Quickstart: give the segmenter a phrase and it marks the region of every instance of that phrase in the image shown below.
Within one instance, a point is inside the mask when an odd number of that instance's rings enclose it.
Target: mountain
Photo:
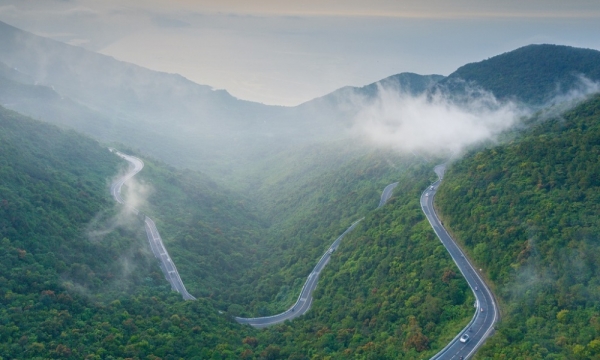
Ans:
[[[282,108],[264,105],[236,99],[224,91],[196,84],[180,76],[152,71],[83,49],[40,37],[0,22],[0,45],[3,50],[0,56],[0,82],[5,89],[18,87],[21,94],[17,102],[8,90],[2,94],[0,101],[13,109],[49,122],[68,125],[102,140],[127,143],[159,158],[180,166],[192,167],[216,174],[223,169],[241,167],[251,158],[269,151],[275,151],[285,144],[293,144],[308,139],[302,134],[317,134],[313,127],[305,124],[288,121],[281,114]],[[51,95],[52,99],[44,98]]]
[[[546,45],[530,46],[461,68],[448,77],[402,73],[360,88],[347,87],[294,108],[272,107],[243,101],[176,75],[155,72],[40,37],[0,23],[0,102],[48,122],[82,131],[142,157],[147,166],[135,179],[148,194],[140,209],[153,217],[188,289],[199,301],[185,302],[170,290],[149,249],[138,217],[122,215],[106,188],[123,163],[96,141],[0,108],[0,297],[0,353],[7,358],[283,358],[342,357],[392,359],[430,358],[458,333],[472,318],[473,295],[421,212],[418,197],[435,176],[431,169],[443,160],[373,148],[346,133],[361,106],[377,100],[381,87],[418,96],[444,90],[459,95],[471,86],[483,88],[503,100],[509,99],[540,107],[555,96],[580,88],[580,75],[597,82],[597,51]],[[559,117],[548,119],[547,113],[524,122],[501,146],[478,147],[450,166],[436,198],[436,207],[472,259],[492,283],[505,312],[496,334],[481,351],[481,357],[592,358],[599,356],[597,227],[599,182],[598,158],[600,98],[596,97]],[[230,315],[268,315],[289,307],[317,259],[350,223],[364,216],[362,223],[346,237],[324,270],[309,313],[289,323],[260,331],[232,322]],[[400,181],[388,205],[375,210],[382,187]],[[135,194],[133,184],[124,193]]]
[[[600,210],[600,166],[598,160],[600,149],[600,96],[596,96],[558,117],[537,123],[509,143],[473,152],[449,168],[436,198],[436,203],[444,220],[492,284],[504,310],[497,332],[481,350],[481,358],[501,356],[508,358],[597,358],[600,354],[600,329],[598,284],[600,280],[600,246],[598,241]]]
[[[254,333],[253,329],[242,329],[218,313],[214,301],[202,298],[192,303],[181,302],[181,297],[171,291],[149,248],[142,220],[122,210],[110,196],[108,184],[124,165],[122,160],[90,138],[37,121],[0,107],[0,293],[1,297],[0,352],[4,358],[91,358],[109,355],[118,358],[155,354],[168,357],[176,347],[180,357],[209,357],[219,344],[237,347],[243,338]],[[201,245],[217,263],[211,266],[211,275],[217,277],[228,274],[225,256],[230,255],[227,246],[244,253],[247,236],[236,242],[232,235],[240,225],[251,231],[255,225],[238,223],[236,217],[245,213],[236,201],[232,202],[216,185],[193,173],[173,175],[159,164],[148,163],[155,187],[178,199],[184,191],[190,202],[203,201],[212,211],[196,207],[197,212],[183,214],[172,212],[184,230],[188,221],[200,222],[205,226],[195,230],[196,244],[184,245],[190,253]],[[231,227],[224,230],[228,243],[210,237],[206,229],[212,231],[222,219],[225,215]],[[198,273],[204,275],[202,257],[196,256]],[[165,206],[164,196],[160,194],[150,202]],[[208,288],[215,280],[209,276],[199,282]],[[189,210],[185,202],[178,202],[179,209]],[[174,339],[165,342],[159,339],[166,335]],[[215,209],[219,205],[226,214]]]
[[[241,195],[224,190],[201,173],[174,169],[149,158],[137,181],[146,189],[152,189],[140,208],[153,217],[186,283],[199,299],[188,303],[171,291],[147,246],[141,219],[121,212],[107,190],[111,179],[124,164],[120,159],[93,140],[0,108],[0,239],[0,289],[1,299],[0,350],[4,357],[19,358],[168,357],[172,355],[185,358],[307,358],[306,344],[312,343],[317,354],[367,354],[381,358],[410,358],[436,352],[452,336],[454,329],[468,322],[472,299],[463,280],[452,275],[438,277],[453,263],[429,230],[418,206],[417,194],[426,183],[429,165],[407,160],[398,197],[389,204],[388,211],[375,210],[380,189],[389,177],[397,178],[379,155],[351,161],[340,169],[332,168],[323,177],[314,179],[308,191],[321,188],[314,203],[295,198],[287,199],[288,207],[294,203],[301,214],[296,221],[281,225],[274,236],[266,234],[258,211]],[[270,302],[281,305],[293,298],[296,279],[303,279],[318,255],[359,212],[364,212],[366,226],[356,230],[329,265],[310,314],[292,323],[260,331],[233,323],[228,317],[247,306],[252,311],[264,311]],[[425,302],[418,308],[389,306],[390,298],[405,303]],[[421,284],[415,283],[413,273],[426,273]],[[135,190],[132,184],[123,191],[125,198]],[[425,295],[428,288],[435,288],[436,296]],[[406,271],[396,271],[400,262]],[[284,242],[274,239],[283,234]]]
[[[399,92],[413,96],[417,96],[425,93],[444,77],[440,75],[422,75],[411,73],[400,73],[361,87],[346,86],[330,93],[299,105],[291,109],[297,118],[309,118],[318,119],[319,126],[332,126],[331,132],[339,132],[352,126],[355,116],[366,106],[370,105],[381,95],[381,91]]]
[[[566,46],[542,44],[526,46],[488,59],[480,62],[472,63],[463,66],[438,83],[453,91],[464,91],[465,86],[477,86],[491,92],[498,98],[503,100],[510,99],[533,105],[542,105],[550,101],[557,96],[564,95],[572,91],[585,91],[586,83],[581,81],[582,78],[595,82],[600,82],[600,51]]]
[[[346,133],[361,105],[356,99],[372,99],[380,85],[417,94],[442,77],[403,73],[360,88],[344,88],[326,96],[292,108],[269,106],[236,99],[223,90],[214,90],[208,86],[196,84],[180,76],[152,71],[99,54],[31,34],[1,22],[0,24],[0,102],[9,108],[48,122],[72,128],[106,142],[126,143],[170,164],[202,171],[221,181],[233,183],[243,179],[249,164],[276,156],[283,151],[347,137]]]

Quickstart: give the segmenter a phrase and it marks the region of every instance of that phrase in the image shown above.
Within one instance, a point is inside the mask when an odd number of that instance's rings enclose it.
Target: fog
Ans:
[[[492,94],[483,92],[483,95],[457,101],[438,91],[432,94],[424,94],[417,96],[380,87],[379,91],[380,95],[372,104],[365,105],[355,119],[354,132],[365,136],[373,145],[389,147],[405,152],[418,152],[436,155],[458,153],[467,146],[486,140],[493,140],[498,134],[514,125],[520,117],[528,115],[530,111],[511,102],[499,102]]]
[[[468,88],[463,95],[449,94],[439,89],[416,96],[396,89],[382,86],[378,87],[379,96],[372,100],[359,99],[361,109],[355,118],[352,130],[354,135],[363,136],[374,146],[389,147],[402,152],[416,152],[433,155],[441,155],[460,154],[466,147],[485,141],[495,141],[500,134],[518,124],[522,120],[534,114],[542,120],[554,117],[573,107],[591,95],[600,92],[600,84],[579,75],[578,83],[571,89],[565,92],[557,85],[556,94],[551,100],[540,106],[528,106],[512,101],[499,101],[492,93],[476,88]],[[535,112],[540,108],[544,109],[539,113]]]
[[[334,0],[301,2],[281,1],[153,1],[33,0],[0,0],[0,20],[37,34],[106,54],[122,60],[160,71],[180,74],[193,81],[226,90],[238,98],[270,104],[296,105],[348,85],[360,86],[401,71],[448,74],[466,62],[483,59],[531,43],[558,43],[600,49],[600,39],[598,35],[599,4],[585,0],[573,0],[569,2],[535,0],[497,4],[490,2],[426,0],[401,2],[385,0],[366,3]]]

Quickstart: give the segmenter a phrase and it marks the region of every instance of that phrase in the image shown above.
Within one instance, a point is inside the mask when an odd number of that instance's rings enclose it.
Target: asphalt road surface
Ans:
[[[355,227],[362,219],[356,221],[337,238],[319,260],[317,264],[309,275],[305,283],[295,304],[284,312],[273,316],[253,318],[246,318],[236,317],[235,320],[243,324],[248,324],[257,328],[261,328],[270,326],[281,323],[287,320],[291,320],[304,314],[309,310],[312,302],[312,295],[316,287],[320,273],[329,261],[332,254],[338,247],[344,236],[355,228]]]
[[[469,359],[491,334],[498,319],[498,308],[491,292],[481,276],[447,232],[434,210],[433,201],[439,185],[442,181],[445,169],[445,165],[437,165],[434,170],[440,179],[431,185],[422,193],[420,201],[422,209],[434,231],[451,256],[471,288],[476,298],[475,305],[476,311],[470,323],[443,349],[430,359],[434,360]],[[247,318],[235,317],[237,322],[259,328],[266,327],[299,317],[308,311],[312,303],[312,295],[316,287],[320,273],[326,265],[346,234],[353,230],[362,219],[355,222],[342,234],[336,239],[320,259],[308,277],[295,304],[285,312],[273,316],[253,318]],[[145,226],[149,242],[154,255],[160,260],[161,267],[173,290],[179,292],[185,300],[196,300],[193,296],[187,292],[178,272],[165,247],[153,221],[146,215],[145,220]],[[139,159],[111,149],[116,154],[130,163],[132,167],[125,175],[113,182],[111,186],[111,193],[115,200],[121,204],[125,203],[121,196],[121,188],[124,183],[143,169],[143,162]],[[389,199],[398,183],[394,183],[387,186],[382,193],[378,208],[384,205]],[[468,341],[460,341],[464,334],[468,335]],[[131,208],[138,215],[138,209]]]
[[[378,208],[382,207],[389,199],[392,195],[393,191],[398,184],[398,181],[394,183],[390,184],[385,187],[382,193],[380,202],[378,206]]]
[[[442,350],[431,359],[439,360],[454,359],[469,359],[491,334],[498,319],[498,308],[491,292],[479,273],[472,265],[445,229],[436,214],[433,205],[433,200],[439,185],[443,178],[445,165],[439,165],[434,169],[440,179],[432,184],[422,193],[420,201],[422,209],[435,232],[442,243],[446,248],[471,288],[476,298],[474,316],[469,324]],[[459,341],[463,334],[467,334],[470,338],[465,342]]]
[[[309,275],[305,283],[295,304],[284,312],[273,316],[253,318],[246,318],[236,317],[235,320],[243,324],[248,324],[257,328],[262,328],[281,323],[287,320],[291,320],[304,314],[309,310],[312,302],[312,295],[317,285],[319,275],[322,270],[329,261],[332,254],[336,251],[345,235],[352,231],[355,227],[363,218],[355,222],[337,238],[319,260],[317,264]],[[378,208],[382,206],[388,201],[392,194],[393,190],[398,184],[397,182],[385,187],[383,192],[381,198]]]
[[[172,289],[181,294],[184,300],[195,300],[196,298],[189,294],[184,285],[177,270],[164,245],[154,222],[151,218],[145,216],[145,228],[151,249],[154,255],[160,262],[160,266],[167,280],[170,284]],[[121,195],[121,189],[124,183],[130,179],[143,169],[144,166],[143,161],[138,158],[124,154],[113,149],[109,149],[114,153],[128,162],[132,165],[127,173],[113,182],[110,189],[112,195],[119,204],[126,204]],[[133,207],[129,207],[136,215],[140,212]]]

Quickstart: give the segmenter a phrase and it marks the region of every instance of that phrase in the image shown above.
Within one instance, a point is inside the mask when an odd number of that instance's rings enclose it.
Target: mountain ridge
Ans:
[[[492,92],[496,97],[502,100],[509,100],[513,99],[529,104],[538,106],[548,102],[555,96],[564,94],[573,89],[577,89],[579,75],[595,82],[600,82],[600,51],[560,45],[542,44],[532,44],[477,62],[467,64],[460,67],[446,78],[440,81],[440,85],[448,86],[452,90],[459,90],[465,86],[457,80],[467,81],[467,85],[475,85]]]

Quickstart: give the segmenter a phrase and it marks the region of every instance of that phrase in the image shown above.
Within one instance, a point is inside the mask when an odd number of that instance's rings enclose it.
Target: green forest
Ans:
[[[600,97],[597,96],[563,115],[546,121],[539,120],[509,143],[473,152],[450,167],[436,197],[436,204],[445,221],[475,262],[484,269],[501,303],[503,316],[496,333],[478,354],[480,359],[587,359],[600,357],[600,245],[598,238],[600,227]]]
[[[2,109],[0,113],[1,214],[0,317],[0,356],[5,359],[28,358],[251,359],[352,357],[368,359],[427,358],[439,350],[472,317],[472,297],[446,252],[430,230],[418,204],[418,193],[435,177],[429,164],[413,158],[396,158],[398,166],[392,173],[389,169],[390,154],[372,153],[350,160],[336,170],[324,163],[320,178],[305,184],[305,188],[291,193],[291,202],[298,206],[298,212],[279,210],[292,207],[284,201],[261,213],[253,205],[248,196],[222,189],[201,173],[176,169],[149,158],[135,185],[150,189],[141,210],[154,218],[187,285],[198,300],[185,302],[171,290],[149,249],[140,218],[127,213],[109,196],[109,183],[127,164],[96,142],[71,131],[62,130]],[[261,331],[232,321],[232,315],[269,315],[293,304],[304,279],[328,245],[358,216],[367,217],[346,239],[321,276],[310,313],[292,322]],[[385,207],[375,211],[382,188],[393,180],[401,180],[395,195]],[[136,188],[123,188],[125,197]],[[369,182],[369,178],[380,176],[379,182]],[[309,188],[311,196],[299,196]]]
[[[176,167],[179,150],[191,159],[197,155],[180,144],[162,159],[174,160],[168,164],[151,156],[175,143],[153,148],[162,135],[149,131],[131,145],[118,143],[134,125],[101,122],[100,112],[84,120],[83,111],[58,112],[64,126],[79,122],[95,139],[0,108],[0,359],[428,359],[442,349],[473,317],[475,297],[421,211],[419,196],[437,178],[432,168],[447,159],[419,154],[403,154],[341,136],[327,141],[299,139],[270,150],[267,142],[259,144],[260,151],[235,159],[233,147],[223,158],[193,159],[220,168],[218,181],[202,172]],[[600,96],[595,96],[566,112],[559,105],[536,113],[493,143],[479,144],[450,164],[435,198],[436,211],[469,257],[481,269],[500,303],[502,316],[493,334],[475,356],[479,359],[600,359]],[[551,99],[559,82],[567,89],[577,89],[582,75],[593,80],[600,79],[598,51],[535,44],[464,67],[438,83],[452,90],[453,79],[464,85],[477,85],[501,98],[537,106]],[[145,168],[123,187],[123,195],[154,220],[187,288],[197,301],[185,301],[171,289],[149,247],[142,219],[114,201],[109,192],[111,182],[126,171],[128,164],[108,150],[108,145],[144,160]],[[269,316],[288,309],[295,301],[309,273],[327,248],[352,222],[365,217],[345,238],[321,274],[310,311],[293,321],[260,330],[234,322],[233,316]],[[0,94],[19,97],[20,92],[37,91],[55,105],[72,107],[49,88],[30,88],[4,81]],[[376,209],[384,186],[399,182],[389,203]],[[254,126],[262,123],[259,115],[244,125],[263,135]],[[200,144],[190,131],[189,140]]]

